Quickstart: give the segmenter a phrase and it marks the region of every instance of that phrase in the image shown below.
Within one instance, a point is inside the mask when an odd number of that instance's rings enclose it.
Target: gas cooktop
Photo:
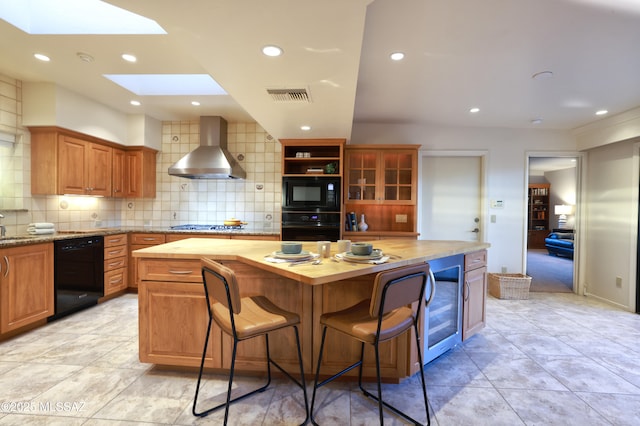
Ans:
[[[212,225],[190,224],[183,225],[179,225],[171,226],[170,229],[175,230],[238,230],[242,229],[242,225]]]

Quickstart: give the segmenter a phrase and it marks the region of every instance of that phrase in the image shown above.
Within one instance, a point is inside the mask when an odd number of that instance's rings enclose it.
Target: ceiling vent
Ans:
[[[267,89],[267,91],[275,102],[305,102],[310,103],[310,98],[307,89],[302,89]]]

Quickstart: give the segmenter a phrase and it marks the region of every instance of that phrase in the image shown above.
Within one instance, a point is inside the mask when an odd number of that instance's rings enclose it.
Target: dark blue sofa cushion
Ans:
[[[548,235],[545,239],[545,245],[550,255],[558,255],[565,256],[573,258],[574,248],[574,234],[567,232],[553,232]]]

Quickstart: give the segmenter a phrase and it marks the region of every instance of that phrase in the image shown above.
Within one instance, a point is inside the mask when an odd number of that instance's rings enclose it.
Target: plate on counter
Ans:
[[[357,255],[350,252],[346,252],[341,255],[342,259],[353,261],[364,261],[377,260],[383,257],[383,252],[379,249],[374,249],[370,255]]]
[[[272,253],[272,256],[278,259],[291,260],[300,260],[309,259],[313,257],[313,254],[307,251],[303,250],[299,253],[295,254],[288,254],[284,253],[281,251],[276,251]]]

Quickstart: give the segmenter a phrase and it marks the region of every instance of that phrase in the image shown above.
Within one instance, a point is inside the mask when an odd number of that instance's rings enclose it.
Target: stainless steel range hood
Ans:
[[[200,120],[200,146],[183,157],[167,170],[170,175],[193,179],[246,179],[246,174],[227,149],[227,122],[220,116],[202,116]]]

